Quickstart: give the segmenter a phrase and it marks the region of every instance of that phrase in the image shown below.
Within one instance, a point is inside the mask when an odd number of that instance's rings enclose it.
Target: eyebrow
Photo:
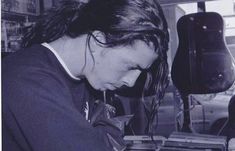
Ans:
[[[135,69],[137,69],[141,71],[142,72],[148,71],[151,66],[145,69],[140,66],[141,65],[135,65],[137,66],[132,68]]]
[[[147,68],[142,68],[140,65],[135,63],[136,62],[130,61],[125,62],[133,67],[129,68],[132,69],[136,70],[136,69],[141,71],[142,72],[146,72],[147,71],[148,73],[149,68],[150,70],[151,65],[146,67]]]

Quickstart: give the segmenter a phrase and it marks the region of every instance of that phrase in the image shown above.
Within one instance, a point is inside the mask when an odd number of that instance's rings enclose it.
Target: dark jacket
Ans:
[[[86,120],[84,110],[87,103],[84,102],[92,100],[89,95],[89,93],[86,89],[86,85],[83,80],[77,81],[71,78],[66,72],[53,53],[45,47],[41,45],[36,45],[28,49],[20,50],[3,59],[2,66],[2,113],[3,125],[2,129],[3,135],[3,151],[101,151],[110,150],[105,147],[105,143],[99,131],[92,127],[90,123]]]

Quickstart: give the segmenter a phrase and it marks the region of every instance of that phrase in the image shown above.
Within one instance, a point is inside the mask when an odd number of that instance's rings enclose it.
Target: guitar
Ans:
[[[224,25],[222,17],[218,14],[213,12],[203,12],[186,15],[181,17],[177,23],[177,28],[179,40],[178,48],[172,65],[172,69],[171,74],[173,83],[179,91],[181,95],[183,102],[184,114],[184,118],[183,125],[179,130],[186,132],[194,132],[191,121],[190,112],[189,98],[189,94],[201,94],[216,93],[224,91],[231,87],[235,79],[234,65],[234,61],[226,45],[224,35]]]
[[[178,88],[181,93],[188,94],[192,93],[196,94],[200,94],[215,93],[224,91],[228,89],[233,83],[235,79],[234,65],[233,58],[230,53],[226,45],[224,35],[224,27],[223,18],[218,14],[214,12],[202,12],[186,15],[181,17],[177,23],[177,28],[179,40],[179,43],[176,55],[173,62],[171,75],[174,85]]]

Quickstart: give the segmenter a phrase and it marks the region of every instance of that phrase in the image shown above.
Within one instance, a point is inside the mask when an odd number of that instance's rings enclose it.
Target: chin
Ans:
[[[102,87],[100,87],[95,85],[93,86],[92,86],[95,90],[104,91],[106,90]]]
[[[100,88],[96,90],[102,91],[106,91],[108,89],[104,88]]]
[[[108,88],[100,86],[101,85],[91,85],[95,90],[104,91],[106,91]]]
[[[117,89],[118,89],[118,88],[112,85],[107,85],[107,89],[111,91],[113,91]]]

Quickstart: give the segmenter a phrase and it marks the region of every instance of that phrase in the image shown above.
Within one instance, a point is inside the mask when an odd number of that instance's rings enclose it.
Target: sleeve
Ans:
[[[22,134],[32,149],[34,151],[104,151],[109,149],[105,148],[105,144],[99,131],[92,127],[79,112],[73,106],[70,93],[63,82],[51,72],[38,70],[26,71],[26,74],[20,74],[16,76],[18,78],[10,78],[6,82],[2,82],[8,87],[4,87],[3,96],[3,100],[7,105]]]

